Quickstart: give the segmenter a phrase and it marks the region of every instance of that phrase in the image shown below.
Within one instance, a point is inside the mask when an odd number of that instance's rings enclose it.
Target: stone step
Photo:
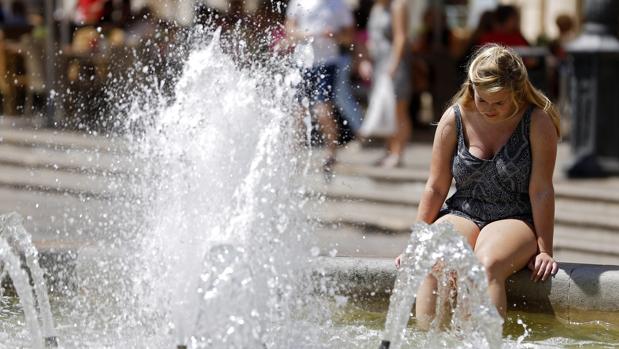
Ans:
[[[75,195],[81,195],[99,197],[112,197],[120,195],[131,195],[122,184],[123,182],[112,177],[107,177],[94,174],[85,174],[66,172],[50,169],[41,168],[31,169],[20,166],[6,165],[1,165],[0,176],[0,186],[12,188],[41,191],[46,192],[67,193]]]
[[[137,219],[137,212],[140,208],[133,202],[129,204],[116,198],[112,200],[98,200],[97,198],[21,189],[0,187],[0,214],[15,212],[19,213],[24,219],[24,227],[32,236],[33,240],[61,240],[84,239],[103,241],[109,239],[114,239],[127,230],[127,226]]]
[[[619,264],[619,249],[617,246],[617,241],[619,238],[619,232],[597,229],[575,227],[571,226],[560,225],[555,228],[555,250],[562,252],[564,251],[571,252],[586,252],[596,256],[600,256],[600,258],[604,256],[616,258],[613,264]]]
[[[103,175],[126,175],[135,171],[136,167],[133,161],[127,157],[123,157],[116,154],[88,149],[73,149],[69,148],[63,149],[58,149],[46,147],[40,147],[28,148],[12,144],[0,143],[0,165],[9,165],[15,167],[23,167],[33,169],[47,169],[71,172],[96,173]]]
[[[428,168],[423,169],[415,168],[395,168],[386,170],[379,167],[362,164],[338,163],[335,167],[335,171],[336,175],[366,177],[378,181],[401,182],[424,182],[428,179],[429,172]]]
[[[357,226],[332,224],[321,225],[315,230],[316,244],[320,249],[321,255],[328,256],[343,256],[354,257],[358,256],[373,257],[385,257],[392,258],[400,254],[406,245],[409,239],[409,234],[405,233],[400,233],[386,234],[383,232]]]
[[[555,193],[557,198],[562,198],[576,200],[596,202],[601,202],[615,204],[619,204],[619,186],[614,181],[601,179],[594,183],[586,181],[563,182],[555,184]]]
[[[331,184],[325,185],[318,179],[309,182],[309,186],[312,191],[324,194],[327,198],[343,202],[350,201],[365,201],[371,203],[394,205],[395,207],[406,206],[418,206],[423,190],[423,185],[419,183],[391,183],[377,182],[367,178],[357,177],[347,177],[339,176]],[[592,227],[619,231],[619,217],[617,213],[619,209],[619,203],[611,203],[604,201],[584,201],[571,197],[557,196],[555,217],[558,224],[573,225],[587,227]],[[396,217],[392,217],[395,221],[399,221]]]
[[[613,178],[589,180],[568,180],[562,177],[559,171],[555,171],[555,193],[558,198],[566,198],[591,201],[602,201],[612,203],[619,203],[619,179]],[[359,177],[371,179],[377,182],[398,183],[406,182],[420,183],[425,184],[429,173],[428,169],[410,168],[398,168],[386,170],[381,168],[365,164],[345,163],[340,163],[335,167],[335,172],[338,177],[349,178]]]
[[[381,181],[375,181],[366,177],[336,176],[330,184],[326,185],[321,177],[314,177],[313,180],[308,180],[307,184],[310,190],[317,193],[321,193],[330,198],[346,200],[362,200],[379,203],[413,205],[417,206],[424,189],[424,183],[420,182],[401,182],[397,183]]]
[[[340,201],[328,200],[324,202],[308,209],[312,218],[324,224],[344,224],[362,227],[370,228],[374,230],[389,233],[398,233],[410,231],[410,228],[415,222],[417,211],[416,207],[399,205],[376,204],[362,201]]]
[[[112,136],[99,135],[95,133],[91,134],[80,132],[63,131],[46,129],[30,129],[8,128],[0,128],[0,143],[9,144],[27,147],[45,147],[59,149],[84,149],[97,150],[102,152],[125,153],[129,151],[128,143],[120,137]]]
[[[415,221],[416,211],[414,207],[398,205],[379,205],[365,202],[343,201],[327,201],[312,208],[315,220],[325,225],[333,227],[351,226],[370,231],[395,234],[405,234],[409,232]],[[569,216],[573,213],[557,214],[555,229],[555,249],[582,252],[590,254],[602,254],[619,258],[619,251],[615,242],[619,239],[619,229],[603,229],[599,227],[586,227],[574,226],[564,219],[562,221],[562,216]]]
[[[327,223],[341,223],[372,227],[377,230],[387,232],[401,232],[408,231],[415,221],[417,212],[417,208],[413,206],[390,204],[379,204],[362,201],[342,200],[344,201],[328,200],[323,203],[308,210],[313,213],[316,220]],[[555,225],[570,227],[574,229],[597,230],[612,232],[613,236],[619,239],[619,223],[616,218],[599,215],[596,217],[580,211],[576,208],[567,206],[565,210],[558,204],[555,216]],[[602,221],[603,217],[608,220]],[[594,219],[599,218],[599,222]]]
[[[316,244],[320,248],[321,254],[326,256],[373,257],[393,258],[402,252],[408,241],[409,237],[408,231],[385,234],[384,231],[380,231],[367,226],[358,226],[342,223],[338,224],[321,224],[316,230]],[[619,264],[619,252],[614,248],[617,238],[613,233],[582,229],[577,229],[569,227],[558,227],[555,236],[554,254],[557,259],[564,262],[573,262],[615,265]],[[582,238],[587,236],[589,240]]]
[[[415,221],[417,210],[414,206],[391,204],[378,204],[364,201],[342,200],[327,200],[326,202],[313,208],[311,212],[315,212],[316,219],[322,222],[335,223],[343,223],[364,226],[369,226],[381,231],[396,232],[408,231]],[[615,239],[619,239],[619,219],[610,212],[606,214],[595,213],[595,207],[579,205],[564,204],[558,201],[555,216],[555,226],[560,227],[570,227],[574,229],[584,229],[590,231],[598,230],[611,232]]]

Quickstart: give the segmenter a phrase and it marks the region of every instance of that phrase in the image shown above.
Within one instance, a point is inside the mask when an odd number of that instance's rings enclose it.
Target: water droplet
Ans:
[[[319,256],[320,252],[320,248],[316,246],[315,246],[311,248],[310,251],[311,256],[315,257],[318,256]]]

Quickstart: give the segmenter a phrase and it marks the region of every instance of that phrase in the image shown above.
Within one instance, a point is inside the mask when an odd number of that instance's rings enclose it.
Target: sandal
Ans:
[[[382,158],[377,162],[377,166],[384,168],[390,169],[391,168],[401,167],[402,165],[402,159],[401,155],[391,154],[389,154]]]

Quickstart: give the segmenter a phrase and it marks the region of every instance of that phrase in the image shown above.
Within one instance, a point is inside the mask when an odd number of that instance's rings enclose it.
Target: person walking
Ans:
[[[289,39],[295,47],[295,59],[302,70],[303,80],[301,88],[301,98],[308,98],[309,111],[317,120],[325,142],[326,155],[322,165],[324,173],[328,175],[332,173],[337,151],[338,130],[334,115],[334,101],[335,77],[339,55],[339,45],[351,45],[353,37],[353,20],[352,13],[343,0],[291,0],[287,7],[286,20],[286,31]]]
[[[391,80],[395,97],[395,132],[387,140],[387,148],[384,156],[377,161],[377,165],[389,168],[400,166],[405,148],[411,136],[412,128],[409,113],[409,105],[411,92],[410,69],[410,54],[407,37],[408,27],[408,15],[407,2],[403,0],[377,0],[372,8],[368,24],[368,31],[369,35],[368,48],[372,61],[372,79],[374,87],[386,85],[377,83],[382,78],[386,77]]]
[[[522,59],[510,48],[491,43],[480,48],[468,63],[467,77],[438,124],[433,145],[430,173],[418,210],[417,220],[428,223],[449,222],[470,244],[487,273],[489,285],[489,297],[504,318],[507,310],[505,282],[510,275],[527,266],[531,269],[533,281],[544,281],[557,272],[558,266],[553,257],[553,231],[555,200],[552,180],[560,134],[559,114],[546,96],[532,86]],[[437,279],[429,274],[423,282],[417,294],[416,317],[422,328],[427,328],[435,315]],[[456,192],[444,202],[453,178],[456,184]],[[399,268],[400,256],[395,263]]]

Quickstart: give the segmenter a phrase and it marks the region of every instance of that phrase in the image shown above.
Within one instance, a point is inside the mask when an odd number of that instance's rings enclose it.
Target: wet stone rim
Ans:
[[[530,279],[530,270],[521,270],[507,280],[508,303],[510,308],[531,312],[550,313],[571,321],[583,321],[600,320],[619,325],[619,266],[570,263],[559,263],[560,268],[557,274],[545,282],[533,283]],[[361,299],[388,298],[395,281],[396,271],[393,259],[340,257],[320,257],[315,262],[315,273],[332,278],[340,291]]]
[[[556,275],[545,282],[535,283],[530,280],[530,272],[526,270],[519,271],[507,280],[508,303],[510,308],[531,312],[550,313],[570,321],[588,321],[597,320],[606,321],[619,326],[619,270],[619,266],[570,263],[559,263],[560,269]],[[388,299],[395,281],[396,270],[392,259],[376,258],[331,257],[318,257],[313,261],[312,270],[316,280],[328,279],[332,281],[337,293],[348,295],[362,301]],[[75,283],[78,254],[85,258],[95,258],[98,253],[83,247],[65,246],[61,243],[50,245],[38,244],[41,265],[44,270],[48,288],[51,293],[61,296],[73,293],[77,287]],[[10,295],[11,289],[10,280],[4,279],[1,284]]]

